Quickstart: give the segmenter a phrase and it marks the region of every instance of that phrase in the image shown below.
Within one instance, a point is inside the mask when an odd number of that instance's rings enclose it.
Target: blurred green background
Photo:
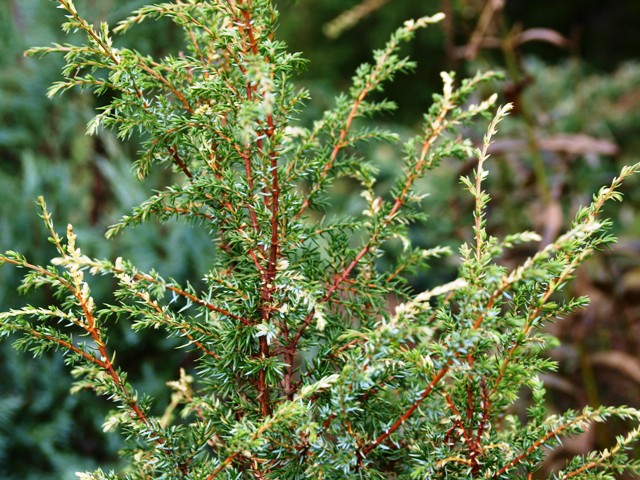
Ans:
[[[313,99],[300,121],[309,123],[331,104],[336,93],[348,87],[352,73],[405,19],[446,11],[447,21],[420,33],[405,52],[419,62],[416,73],[399,78],[385,94],[399,104],[397,115],[374,119],[409,135],[416,130],[432,94],[440,88],[439,71],[454,70],[461,76],[473,74],[478,68],[505,71],[505,81],[489,86],[517,108],[502,126],[492,160],[490,228],[496,236],[522,229],[536,229],[548,242],[566,226],[579,204],[583,204],[625,164],[640,160],[640,34],[640,2],[636,0],[537,0],[280,0],[280,35],[312,62],[298,81],[311,91]],[[21,251],[34,262],[46,262],[52,255],[34,205],[37,195],[44,194],[60,229],[73,222],[86,254],[101,257],[125,256],[147,271],[154,265],[162,274],[179,280],[202,277],[203,257],[213,253],[205,233],[184,225],[143,226],[109,242],[102,237],[106,228],[168,179],[169,173],[159,173],[139,184],[129,170],[136,153],[135,141],[122,145],[112,133],[102,131],[93,137],[84,136],[85,124],[104,100],[79,91],[48,101],[45,89],[58,78],[62,58],[26,59],[21,53],[28,47],[75,40],[61,34],[62,12],[49,0],[0,0],[0,201],[0,248]],[[625,186],[626,203],[610,210],[621,242],[610,251],[602,252],[580,271],[569,293],[592,296],[592,306],[550,327],[564,343],[548,353],[561,362],[559,371],[544,378],[552,394],[551,411],[599,403],[640,406],[640,192],[637,182]],[[70,378],[58,354],[37,360],[12,351],[8,342],[0,342],[0,479],[74,479],[73,472],[97,465],[117,467],[118,436],[102,433],[101,422],[109,405],[86,391],[69,397]],[[414,242],[424,246],[447,244],[456,248],[470,236],[470,200],[458,186],[457,178],[474,166],[472,160],[448,164],[423,183],[432,194],[425,204],[431,218],[428,227],[413,228]],[[159,410],[167,399],[163,383],[177,376],[179,366],[190,361],[168,343],[147,335],[132,334],[125,323],[111,326],[118,355],[136,388],[160,397]],[[169,22],[140,25],[118,42],[154,55],[181,49],[181,36]],[[147,1],[107,0],[75,0],[79,10],[94,23],[105,20],[113,24]],[[549,468],[569,454],[606,446],[622,426],[599,426],[549,456]],[[38,304],[50,301],[45,291],[25,299],[15,292],[21,273],[7,267],[0,269],[0,305],[3,310],[27,302]],[[382,184],[393,175],[398,153],[389,145],[370,145],[364,153],[378,165]],[[449,278],[457,265],[449,259],[410,280],[417,291]],[[106,279],[94,288],[102,301],[109,301],[110,283]],[[343,208],[349,210],[349,184],[337,186]],[[522,249],[503,261],[512,264],[532,252]],[[483,125],[464,134],[480,140]],[[386,259],[392,262],[395,252],[391,246]]]

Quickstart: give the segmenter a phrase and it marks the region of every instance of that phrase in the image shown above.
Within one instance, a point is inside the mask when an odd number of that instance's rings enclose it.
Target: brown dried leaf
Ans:
[[[514,41],[518,46],[528,42],[535,41],[540,41],[550,43],[561,48],[566,48],[570,47],[571,43],[570,41],[555,30],[544,28],[530,28],[519,33]]]
[[[537,139],[537,145],[540,150],[565,153],[577,155],[597,154],[602,155],[614,155],[618,154],[619,150],[618,146],[613,142],[583,134],[561,134],[548,137],[542,137]],[[494,154],[499,154],[511,152],[518,152],[527,148],[527,144],[526,140],[518,139],[506,139],[502,140],[496,140],[489,149],[489,153]]]
[[[602,366],[614,369],[626,376],[632,379],[636,382],[640,383],[640,360],[636,357],[621,351],[608,351],[604,352],[599,352],[591,356],[592,365],[597,366]]]

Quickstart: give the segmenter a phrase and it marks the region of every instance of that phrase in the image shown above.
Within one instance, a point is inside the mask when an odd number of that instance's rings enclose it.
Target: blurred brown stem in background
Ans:
[[[363,0],[361,3],[345,11],[323,26],[323,31],[327,37],[334,39],[338,37],[346,30],[350,29],[367,16],[391,1],[392,0]]]

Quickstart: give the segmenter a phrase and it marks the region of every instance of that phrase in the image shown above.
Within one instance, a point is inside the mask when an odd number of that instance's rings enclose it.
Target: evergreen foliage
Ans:
[[[173,169],[182,179],[153,194],[108,231],[108,237],[145,222],[163,222],[177,218],[207,231],[215,248],[205,278],[182,284],[157,270],[143,271],[131,260],[90,258],[80,248],[72,226],[60,235],[42,197],[37,202],[56,256],[46,265],[38,265],[14,250],[5,253],[0,260],[26,271],[20,290],[47,289],[58,300],[47,307],[25,306],[0,314],[0,335],[18,334],[15,347],[38,356],[49,350],[61,350],[75,378],[71,393],[89,389],[113,402],[114,409],[104,423],[104,431],[118,430],[126,440],[124,472],[77,473],[80,479],[217,478],[299,479],[388,478],[533,478],[548,448],[612,416],[640,424],[640,411],[624,407],[601,407],[548,415],[540,374],[555,367],[541,352],[555,340],[542,332],[543,325],[587,303],[585,298],[565,300],[559,294],[581,263],[594,251],[614,241],[599,213],[607,202],[620,200],[619,185],[640,169],[640,163],[626,168],[578,212],[570,229],[512,271],[500,265],[501,254],[516,244],[540,241],[537,233],[523,232],[501,239],[490,236],[485,228],[489,195],[484,189],[489,147],[510,106],[494,107],[497,95],[473,103],[479,85],[495,76],[483,73],[457,83],[453,74],[442,73],[443,87],[424,116],[422,134],[405,142],[397,177],[390,189],[381,188],[372,164],[357,154],[363,142],[400,142],[395,132],[365,127],[359,120],[395,108],[392,102],[378,99],[386,83],[415,65],[399,51],[419,30],[442,19],[441,14],[406,22],[354,77],[352,87],[309,129],[295,122],[309,96],[292,81],[305,62],[275,37],[278,14],[269,0],[190,0],[141,7],[112,31],[120,35],[142,21],[169,18],[185,32],[185,51],[159,59],[116,45],[109,24],[91,25],[69,0],[57,0],[68,17],[63,29],[84,33],[86,43],[31,49],[31,55],[62,53],[66,60],[62,80],[50,87],[50,96],[77,87],[111,97],[87,127],[89,133],[112,127],[123,140],[136,133],[143,139],[135,173],[142,179],[154,168]],[[452,253],[438,245],[428,251],[411,246],[409,225],[429,221],[423,213],[429,202],[416,183],[443,161],[476,156],[474,174],[460,179],[474,201],[472,241],[461,246],[459,277],[415,296],[402,275],[426,267],[434,257]],[[149,330],[179,339],[186,361],[176,367],[168,406],[136,389],[121,366],[111,337],[117,320],[135,331]],[[640,426],[608,449],[572,460],[551,478],[612,478],[621,471],[639,472],[640,462],[629,458],[628,449],[640,436]],[[361,213],[346,217],[332,211],[331,186],[342,177],[356,182],[363,200]],[[480,149],[461,137],[460,130],[480,117],[492,118]],[[111,303],[99,305],[91,295],[96,276],[111,276],[116,287]],[[404,251],[390,270],[379,261],[386,244],[401,241]],[[533,397],[525,419],[512,409],[525,388]]]

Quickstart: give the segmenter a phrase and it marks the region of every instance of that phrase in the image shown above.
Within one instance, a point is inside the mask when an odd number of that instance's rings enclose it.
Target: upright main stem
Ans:
[[[270,228],[271,232],[269,245],[265,250],[267,257],[266,267],[257,264],[258,273],[261,277],[260,307],[261,323],[268,324],[272,321],[274,285],[277,269],[277,263],[280,250],[279,241],[279,203],[280,189],[278,173],[277,155],[271,141],[275,132],[275,128],[273,115],[269,113],[266,120],[266,125],[257,140],[257,149],[262,160],[267,163],[271,174],[271,182],[269,195],[264,195],[265,201],[271,212]],[[258,37],[254,31],[250,0],[238,0],[237,5],[240,11],[239,21],[243,22],[246,46],[246,53],[259,54]],[[271,390],[267,377],[267,367],[262,367],[258,374],[257,395],[262,417],[268,417],[271,413]],[[272,354],[267,337],[263,335],[259,337],[259,356],[261,361],[265,362]],[[248,101],[259,101],[260,97],[257,86],[247,81],[246,88],[246,95]],[[244,157],[247,176],[251,176],[251,153]],[[252,222],[257,233],[258,221],[254,210],[252,216]],[[267,141],[263,140],[263,133]],[[253,191],[253,184],[249,187]]]

